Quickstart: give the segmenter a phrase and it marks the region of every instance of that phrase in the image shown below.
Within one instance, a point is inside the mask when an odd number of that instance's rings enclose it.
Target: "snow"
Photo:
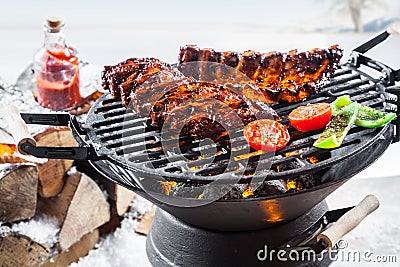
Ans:
[[[81,259],[76,263],[71,264],[70,267],[84,267],[88,266],[107,267],[150,266],[146,257],[145,246],[144,246],[146,237],[135,233],[134,231],[137,221],[130,219],[124,219],[121,224],[121,227],[117,229],[114,233],[109,235],[100,241],[96,249],[89,252],[88,256]]]
[[[3,233],[13,232],[21,234],[26,236],[30,238],[34,241],[38,243],[46,245],[50,248],[58,241],[57,236],[58,231],[59,233],[59,228],[57,224],[57,219],[46,215],[39,215],[27,221],[23,221],[13,224],[10,228],[10,226],[1,225],[0,221],[0,235]]]
[[[143,198],[144,197],[137,196],[132,202],[130,206],[130,211],[125,214],[125,217],[128,218],[136,218],[142,214],[152,209],[152,203]]]
[[[327,199],[330,209],[335,209],[355,205],[367,195],[372,194],[376,195],[380,202],[380,207],[366,218],[353,230],[343,238],[349,245],[345,251],[361,251],[359,252],[371,251],[373,256],[394,255],[397,257],[397,264],[400,260],[400,230],[398,220],[400,217],[400,210],[398,193],[400,189],[399,176],[395,177],[378,177],[365,179],[353,178],[329,196]],[[388,266],[386,267],[398,266],[396,263],[373,263],[365,264],[365,262],[357,263],[340,261],[331,265],[336,267],[349,266]]]

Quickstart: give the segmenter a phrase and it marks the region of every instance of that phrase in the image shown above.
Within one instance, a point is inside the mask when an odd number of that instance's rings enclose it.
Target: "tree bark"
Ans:
[[[36,208],[37,198],[38,174],[36,166],[28,164],[14,164],[5,166],[0,171],[0,221],[5,222],[12,222],[25,219],[28,219],[34,216]]]
[[[30,239],[29,237],[15,233],[10,233],[4,236],[0,236],[0,266],[5,267],[29,267],[40,266],[49,256],[50,251],[49,248]]]
[[[361,10],[365,1],[366,0],[348,0],[348,4],[355,29],[356,32],[363,32],[363,27],[362,23]]]

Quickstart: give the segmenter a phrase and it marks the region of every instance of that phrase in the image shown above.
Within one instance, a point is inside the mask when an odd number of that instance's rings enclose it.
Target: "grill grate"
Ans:
[[[267,180],[292,178],[307,172],[311,168],[316,171],[331,163],[338,161],[363,148],[372,138],[376,137],[381,129],[365,129],[358,127],[352,128],[341,147],[327,151],[315,148],[311,146],[322,130],[305,133],[297,132],[290,126],[291,141],[285,148],[275,153],[272,157],[257,151],[248,152],[249,148],[242,134],[242,129],[237,129],[231,137],[231,142],[224,138],[217,144],[211,144],[185,137],[165,139],[162,148],[160,129],[148,125],[148,118],[140,118],[130,110],[126,110],[118,100],[113,99],[111,95],[106,94],[99,103],[97,107],[92,109],[86,124],[89,137],[99,156],[106,156],[119,165],[132,170],[140,170],[146,173],[159,175],[166,179],[171,179],[185,181],[189,177],[191,181],[204,182],[214,180],[217,175],[224,173],[224,177],[243,173],[241,181],[245,182],[257,175]],[[287,115],[296,107],[310,103],[325,102],[331,102],[339,96],[346,94],[350,95],[352,100],[383,111],[393,111],[393,106],[385,102],[384,96],[376,89],[378,81],[350,65],[343,65],[317,95],[305,101],[298,103],[287,103],[271,105],[283,120],[284,125],[290,125],[287,120]],[[179,143],[183,157],[167,151],[163,149],[173,150],[173,145]],[[295,167],[289,170],[281,171],[281,166],[288,164]],[[259,172],[255,173],[256,167],[261,165],[270,167]]]

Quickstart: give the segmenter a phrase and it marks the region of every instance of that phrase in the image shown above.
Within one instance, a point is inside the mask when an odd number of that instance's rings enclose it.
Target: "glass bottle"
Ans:
[[[47,19],[44,25],[44,43],[34,56],[34,66],[36,77],[37,95],[37,99],[40,104],[45,107],[54,110],[64,110],[75,107],[81,101],[81,97],[79,87],[79,61],[77,55],[77,50],[67,45],[62,30],[64,24],[61,18],[53,17]]]

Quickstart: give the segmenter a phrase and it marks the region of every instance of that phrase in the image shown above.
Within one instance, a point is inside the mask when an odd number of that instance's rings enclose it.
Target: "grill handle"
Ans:
[[[99,159],[93,148],[86,143],[81,137],[80,135],[85,133],[80,127],[75,117],[66,113],[40,114],[20,113],[17,107],[13,106],[7,106],[2,109],[2,114],[8,125],[8,130],[13,137],[17,146],[18,150],[21,154],[34,156],[38,158],[59,159],[66,159],[83,161]],[[57,126],[69,126],[71,129],[74,137],[80,146],[76,147],[47,147],[37,146],[36,142],[28,130],[27,123],[32,124],[37,124]]]
[[[2,108],[2,114],[8,125],[8,130],[13,137],[19,152],[25,155],[30,155],[27,153],[21,148],[25,144],[29,144],[32,146],[36,146],[36,142],[30,133],[25,122],[21,117],[21,114],[16,106],[6,106]]]
[[[387,29],[387,30],[375,37],[363,44],[355,48],[352,52],[350,56],[349,63],[353,64],[357,68],[361,65],[365,65],[383,73],[382,81],[384,81],[388,85],[394,85],[396,81],[400,81],[400,70],[395,70],[382,63],[381,63],[366,56],[364,54],[368,51],[388,38],[391,34],[395,34],[400,35],[400,23],[392,23]]]
[[[400,24],[398,23],[392,23],[388,28],[387,30],[375,37],[363,44],[353,50],[354,51],[364,54],[365,53],[388,38],[391,34],[400,34]]]
[[[379,201],[376,196],[372,195],[368,195],[356,206],[347,212],[341,217],[337,221],[334,225],[329,228],[321,233],[317,237],[318,242],[322,241],[326,245],[327,249],[331,249],[341,238],[355,228],[364,219],[379,207]]]

